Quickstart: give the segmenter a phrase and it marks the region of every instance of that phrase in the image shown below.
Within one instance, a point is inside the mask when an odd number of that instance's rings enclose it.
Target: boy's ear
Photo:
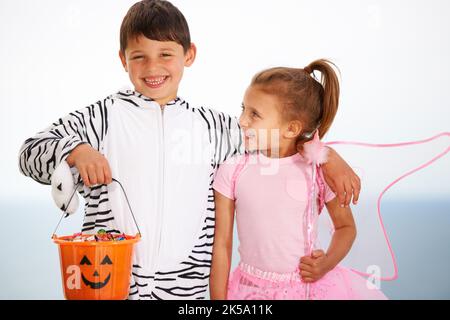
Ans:
[[[126,58],[124,54],[120,49],[119,51],[119,56],[123,66],[126,72],[128,72],[127,64],[126,62]]]
[[[194,43],[191,43],[191,47],[188,50],[185,55],[185,65],[186,67],[190,67],[194,62],[196,57],[197,49]]]

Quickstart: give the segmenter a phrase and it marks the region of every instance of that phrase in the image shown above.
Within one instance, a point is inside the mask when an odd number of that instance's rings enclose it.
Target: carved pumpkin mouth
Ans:
[[[91,288],[92,289],[100,289],[107,285],[111,277],[111,273],[109,273],[105,280],[102,282],[92,282],[87,279],[84,275],[85,274],[81,273],[82,279],[85,285]],[[101,265],[112,265],[112,262],[108,255],[105,255],[104,259],[102,260]],[[82,259],[80,263],[80,265],[92,265],[92,264],[85,254]],[[99,277],[99,274],[96,270],[93,275],[95,277]]]
[[[82,275],[82,279],[85,285],[91,287],[91,289],[100,289],[107,285],[111,277],[111,273],[109,273],[104,282],[92,282],[86,279],[86,278],[82,272],[81,277]]]

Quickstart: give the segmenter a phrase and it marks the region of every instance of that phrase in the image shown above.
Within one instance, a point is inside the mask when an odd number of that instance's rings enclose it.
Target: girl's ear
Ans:
[[[191,47],[188,50],[185,55],[185,67],[190,67],[194,62],[196,57],[197,49],[194,43],[191,43]]]
[[[292,121],[290,121],[287,125],[284,136],[289,139],[295,139],[301,134],[302,130],[302,125],[300,121],[296,120]]]
[[[127,64],[126,62],[126,58],[124,54],[120,49],[119,51],[119,56],[123,66],[126,72],[128,72]]]

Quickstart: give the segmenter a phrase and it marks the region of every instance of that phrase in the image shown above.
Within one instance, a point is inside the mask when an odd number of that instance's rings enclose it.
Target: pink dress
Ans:
[[[284,158],[269,158],[260,153],[232,157],[221,165],[216,174],[213,187],[218,192],[230,199],[235,200],[237,229],[239,238],[239,252],[241,260],[238,266],[230,275],[228,287],[228,300],[252,300],[305,299],[306,287],[299,274],[299,262],[301,257],[305,255],[305,240],[303,228],[303,218],[308,205],[308,198],[311,175],[311,168],[299,154]],[[310,299],[386,299],[385,295],[378,289],[370,285],[365,278],[342,266],[338,266],[310,286]],[[322,201],[326,203],[336,196],[322,180]]]

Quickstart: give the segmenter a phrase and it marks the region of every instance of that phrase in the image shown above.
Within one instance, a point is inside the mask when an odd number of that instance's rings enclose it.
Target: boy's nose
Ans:
[[[157,69],[158,65],[158,61],[157,61],[154,59],[148,59],[146,64],[146,68],[147,70],[152,71],[156,69]]]

